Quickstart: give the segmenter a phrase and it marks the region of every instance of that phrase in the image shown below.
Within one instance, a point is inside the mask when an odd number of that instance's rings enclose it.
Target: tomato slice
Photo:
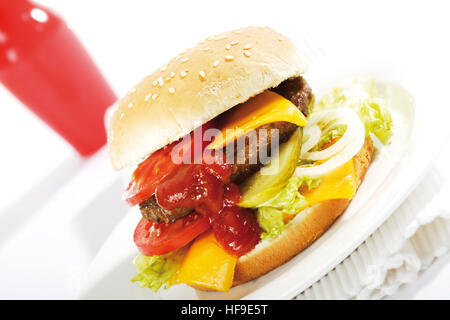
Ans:
[[[155,191],[157,185],[163,178],[176,169],[178,165],[171,161],[170,156],[173,146],[168,146],[155,152],[148,158],[138,165],[137,169],[134,172],[130,183],[123,195],[124,200],[131,206],[138,204],[152,196]]]
[[[189,243],[199,235],[210,228],[210,223],[208,218],[195,212],[177,220],[173,223],[168,224],[164,223],[159,224],[142,218],[136,228],[134,235],[134,242],[142,253],[147,256],[158,255],[165,254],[182,247]]]
[[[201,141],[201,146],[200,150],[196,150],[194,143],[196,132],[199,130],[202,135],[207,130],[214,127],[215,123],[213,119],[190,133],[190,139],[181,139],[155,152],[142,162],[141,162],[133,173],[132,179],[123,195],[124,200],[131,206],[138,204],[151,197],[155,192],[156,187],[163,179],[177,168],[189,158],[194,161],[197,152],[202,152],[211,141]],[[180,163],[176,163],[172,160],[171,155],[172,151],[176,146],[182,157]]]

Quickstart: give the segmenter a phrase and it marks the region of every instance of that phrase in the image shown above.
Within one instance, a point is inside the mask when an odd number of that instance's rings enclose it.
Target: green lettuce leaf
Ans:
[[[258,223],[264,231],[261,236],[264,239],[271,238],[281,234],[284,228],[283,214],[285,213],[293,215],[297,213],[307,205],[307,202],[304,196],[299,192],[299,188],[303,185],[307,186],[309,190],[318,186],[321,180],[316,178],[292,176],[288,181],[285,187],[275,196],[258,207],[257,216]]]
[[[138,271],[137,275],[132,278],[130,282],[138,282],[140,286],[150,288],[152,291],[157,292],[163,284],[165,289],[169,288],[171,284],[170,280],[175,273],[179,270],[182,260],[187,249],[185,248],[181,248],[165,255],[161,255],[147,256],[140,254],[135,258],[134,263],[136,266]]]
[[[322,98],[316,105],[314,110],[321,110],[333,108],[346,107],[354,109],[358,114],[365,126],[366,132],[366,137],[370,132],[374,135],[385,145],[392,136],[393,124],[391,115],[384,100],[378,96],[375,82],[372,80],[357,78],[352,78],[341,82]]]
[[[257,220],[261,228],[264,230],[261,235],[261,239],[266,239],[275,237],[281,234],[284,228],[283,211],[275,208],[267,207],[259,207],[257,213]]]

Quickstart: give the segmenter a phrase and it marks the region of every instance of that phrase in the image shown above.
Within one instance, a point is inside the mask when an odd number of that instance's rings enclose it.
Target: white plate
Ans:
[[[139,212],[135,209],[130,212],[111,234],[91,265],[79,297],[83,299],[279,299],[292,298],[330,271],[354,250],[390,216],[418,182],[425,170],[438,153],[449,133],[449,127],[445,125],[446,119],[439,119],[436,115],[440,105],[438,98],[432,91],[432,85],[423,79],[430,79],[425,73],[412,67],[408,59],[398,59],[366,58],[362,55],[349,56],[344,57],[335,57],[323,59],[316,63],[307,74],[307,79],[318,98],[339,80],[346,77],[361,76],[374,78],[381,93],[388,101],[394,117],[395,133],[391,144],[378,153],[369,170],[353,201],[341,218],[318,240],[287,263],[267,274],[249,283],[232,289],[227,293],[214,293],[197,291],[184,285],[179,285],[155,294],[130,282],[136,270],[131,261],[138,252],[132,240],[133,231],[140,217]]]

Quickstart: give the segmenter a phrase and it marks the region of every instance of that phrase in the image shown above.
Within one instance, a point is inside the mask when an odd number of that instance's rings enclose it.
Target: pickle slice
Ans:
[[[299,127],[292,135],[288,141],[280,146],[279,153],[264,167],[239,186],[242,196],[238,206],[250,208],[259,206],[273,197],[284,187],[287,181],[293,174],[300,156],[302,137],[302,128]]]

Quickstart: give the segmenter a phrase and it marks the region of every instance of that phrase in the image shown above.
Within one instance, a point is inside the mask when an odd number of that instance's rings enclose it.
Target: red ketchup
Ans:
[[[43,7],[24,0],[0,0],[0,80],[17,98],[68,141],[81,154],[85,156],[92,154],[106,143],[106,135],[104,127],[104,113],[107,108],[116,101],[116,96],[94,63],[77,38],[60,17]]]
[[[170,174],[157,186],[155,195],[158,203],[163,209],[170,210],[177,208],[191,208],[200,214],[208,216],[215,236],[218,242],[230,253],[237,256],[241,256],[252,250],[260,239],[261,230],[254,214],[251,210],[237,206],[240,199],[239,187],[229,182],[233,166],[217,161],[212,164],[184,164]]]

